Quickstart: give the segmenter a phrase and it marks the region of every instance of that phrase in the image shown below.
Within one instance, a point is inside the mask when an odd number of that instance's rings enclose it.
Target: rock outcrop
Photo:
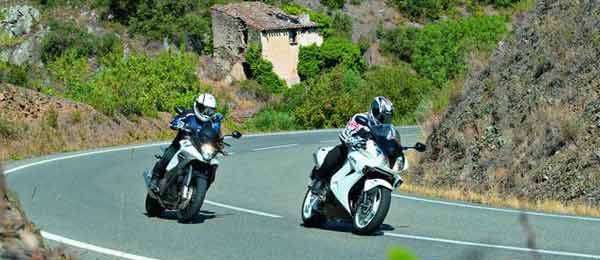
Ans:
[[[9,33],[13,37],[18,37],[31,32],[33,25],[40,21],[40,11],[30,6],[24,5],[18,5],[8,8],[3,8],[0,12],[4,14],[5,18],[0,24],[0,30]]]
[[[518,23],[513,34],[505,42],[501,42],[491,58],[491,64],[484,70],[473,74],[465,83],[462,94],[454,100],[428,139],[429,150],[421,161],[413,177],[419,183],[435,186],[457,187],[465,190],[514,195],[531,199],[551,199],[565,202],[576,201],[597,205],[600,201],[600,65],[600,2],[587,0],[583,1],[539,0],[527,17]]]
[[[40,49],[41,41],[45,33],[42,29],[35,32],[34,26],[40,21],[40,12],[36,9],[30,6],[24,5],[17,5],[9,8],[4,8],[0,11],[3,15],[4,19],[0,23],[0,35],[11,38],[12,44],[6,45],[0,42],[0,60],[6,62],[17,65],[30,64],[36,64],[40,59]]]
[[[28,220],[20,205],[18,200],[11,191],[8,190],[2,169],[0,164],[0,258],[5,259],[38,259],[42,260],[47,259],[72,259],[72,257],[67,255],[61,250],[51,250],[46,247],[39,231],[32,222]]]

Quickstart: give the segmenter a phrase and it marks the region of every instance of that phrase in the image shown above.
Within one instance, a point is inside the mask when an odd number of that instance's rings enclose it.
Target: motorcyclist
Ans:
[[[341,132],[339,136],[341,143],[328,152],[321,167],[313,169],[312,177],[314,181],[312,186],[315,190],[319,190],[324,183],[328,183],[335,172],[341,168],[346,160],[350,148],[363,147],[368,139],[368,133],[371,127],[383,124],[390,124],[393,116],[393,105],[390,100],[383,96],[379,96],[374,98],[370,105],[369,111],[365,113],[360,113],[353,116],[347,124],[345,129]]]
[[[178,134],[172,142],[170,146],[165,150],[160,160],[156,162],[152,172],[151,187],[156,193],[159,188],[158,182],[165,175],[166,167],[176,153],[180,148],[179,142],[187,133],[181,129],[185,127],[195,131],[205,127],[211,127],[217,131],[221,136],[221,122],[224,116],[220,113],[216,112],[216,98],[207,92],[198,96],[194,101],[193,108],[185,111],[181,114],[174,117],[170,124],[170,128],[174,130],[178,130]]]

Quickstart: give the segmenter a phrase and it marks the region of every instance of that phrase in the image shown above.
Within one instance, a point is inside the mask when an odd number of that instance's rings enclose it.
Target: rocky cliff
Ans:
[[[0,165],[0,258],[5,259],[37,259],[41,260],[48,259],[73,259],[71,256],[67,255],[61,250],[51,250],[46,247],[38,229],[27,218],[14,194],[7,189],[4,175]]]
[[[454,99],[427,141],[429,148],[413,176],[415,182],[436,187],[447,187],[479,192],[490,192],[532,199],[549,199],[567,202],[574,201],[598,205],[600,199],[600,2],[588,0],[578,1],[538,0],[533,10],[517,24],[512,35],[498,45],[487,68],[472,74],[465,84],[462,93]]]

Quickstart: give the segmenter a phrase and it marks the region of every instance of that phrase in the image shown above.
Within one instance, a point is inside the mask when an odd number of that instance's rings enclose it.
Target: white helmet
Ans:
[[[211,119],[211,118],[214,114],[216,110],[217,103],[216,102],[216,98],[212,95],[208,93],[204,93],[197,97],[194,103],[194,112],[197,118],[202,121],[207,121]]]

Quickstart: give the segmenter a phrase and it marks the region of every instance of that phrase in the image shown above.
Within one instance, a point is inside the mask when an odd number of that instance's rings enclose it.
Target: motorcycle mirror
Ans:
[[[242,137],[242,134],[238,131],[233,131],[231,135],[233,138],[238,139]]]
[[[419,152],[424,152],[426,149],[426,145],[422,144],[424,143],[417,142],[414,147],[416,151],[417,150]]]
[[[184,111],[183,107],[179,106],[177,106],[176,105],[175,110],[178,115],[182,115],[184,112]]]

